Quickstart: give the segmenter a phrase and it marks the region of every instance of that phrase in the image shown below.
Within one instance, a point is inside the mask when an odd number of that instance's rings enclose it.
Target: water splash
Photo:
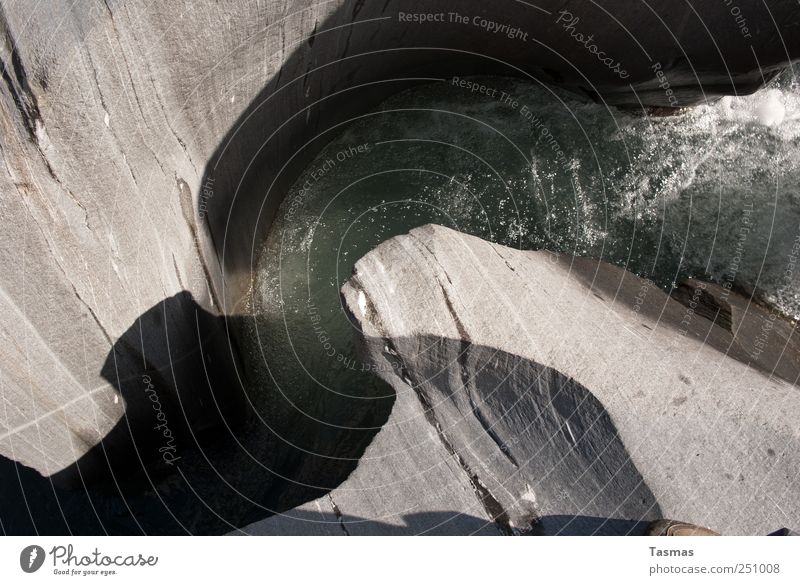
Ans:
[[[786,77],[752,96],[731,97],[665,117],[654,117],[589,103],[531,81],[489,77],[475,79],[511,99],[472,94],[445,81],[405,91],[355,120],[318,155],[288,194],[263,247],[255,277],[252,310],[259,317],[252,331],[254,360],[270,368],[259,383],[279,387],[295,408],[325,420],[332,418],[320,396],[345,394],[357,400],[381,395],[354,354],[351,325],[342,311],[338,291],[356,260],[384,240],[426,223],[439,223],[504,245],[527,249],[548,249],[603,259],[652,280],[667,289],[689,276],[754,291],[785,314],[800,318],[800,275],[795,267],[800,252],[800,89],[792,78]]]
[[[798,190],[800,183],[800,90],[790,77],[750,96],[730,97],[667,117],[648,117],[582,101],[534,82],[501,78],[476,79],[517,102],[469,93],[446,82],[417,88],[394,97],[354,123],[326,147],[286,200],[301,196],[301,214],[288,221],[277,220],[263,255],[262,273],[267,274],[278,256],[308,255],[307,269],[322,273],[318,264],[342,266],[324,281],[337,289],[354,261],[380,240],[432,220],[503,244],[523,248],[544,248],[601,258],[649,278],[666,288],[688,276],[735,284],[747,290],[756,290],[787,314],[800,317],[795,271],[787,269],[800,225]],[[339,160],[343,151],[360,144],[370,144],[369,152]],[[326,160],[335,163],[320,179],[318,170]],[[279,290],[262,288],[265,301]],[[307,268],[296,265],[301,281]]]

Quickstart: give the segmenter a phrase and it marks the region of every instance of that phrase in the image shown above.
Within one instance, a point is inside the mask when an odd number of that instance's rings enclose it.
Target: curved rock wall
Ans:
[[[209,368],[237,389],[236,348],[229,343],[225,323],[212,316],[233,314],[248,285],[252,251],[265,232],[288,183],[330,135],[324,132],[412,82],[476,72],[536,76],[615,103],[671,105],[664,78],[684,106],[708,95],[750,90],[800,52],[797,11],[787,2],[740,2],[749,24],[748,39],[722,2],[678,9],[668,0],[631,7],[629,2],[595,4],[542,0],[537,7],[511,0],[497,3],[459,2],[456,10],[467,21],[409,22],[400,13],[450,13],[452,3],[404,1],[174,2],[143,4],[108,1],[3,3],[0,17],[3,82],[0,88],[2,229],[0,383],[5,401],[0,420],[0,453],[50,476],[67,469],[116,428],[127,429],[119,444],[129,446],[134,411],[148,412],[145,375],[157,380],[158,403],[173,403],[175,426],[190,431],[214,422],[208,412]],[[597,59],[599,49],[624,61],[625,77]],[[515,39],[489,28],[505,25],[521,28]],[[576,36],[594,33],[598,48]],[[114,456],[114,444],[108,440],[106,458]]]

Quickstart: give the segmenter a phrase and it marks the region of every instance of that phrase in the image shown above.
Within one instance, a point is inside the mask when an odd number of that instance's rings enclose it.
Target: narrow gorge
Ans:
[[[737,534],[761,533],[796,521],[797,353],[793,322],[800,314],[796,268],[800,243],[800,91],[791,63],[800,56],[800,11],[790,2],[744,3],[737,15],[725,3],[529,2],[366,1],[133,3],[91,0],[80,4],[0,2],[2,247],[0,310],[0,528],[7,534],[638,534],[649,521],[668,514]],[[658,450],[676,434],[674,449]]]

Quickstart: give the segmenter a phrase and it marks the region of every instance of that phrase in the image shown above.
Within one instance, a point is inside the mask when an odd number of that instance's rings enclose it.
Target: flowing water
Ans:
[[[650,279],[667,290],[689,276],[750,290],[788,316],[800,317],[799,275],[793,266],[800,244],[800,87],[787,74],[753,96],[727,98],[670,116],[654,117],[585,102],[532,81],[488,77],[469,80],[487,88],[480,94],[447,81],[415,88],[385,101],[380,107],[342,128],[289,192],[261,251],[254,282],[251,311],[257,316],[246,353],[255,377],[254,392],[266,396],[265,415],[285,442],[293,425],[313,423],[320,431],[292,440],[296,452],[335,460],[360,451],[391,409],[391,392],[372,377],[354,355],[352,328],[341,308],[338,291],[359,258],[382,241],[426,223],[437,223],[509,246],[526,249],[548,249],[603,259]]]

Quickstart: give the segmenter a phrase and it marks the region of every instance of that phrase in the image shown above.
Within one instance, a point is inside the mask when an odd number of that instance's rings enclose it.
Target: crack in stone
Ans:
[[[396,361],[399,365],[401,377],[414,392],[422,407],[427,422],[434,428],[441,443],[445,449],[455,460],[467,477],[477,498],[487,514],[495,523],[502,534],[511,536],[514,532],[511,526],[508,514],[501,504],[458,452],[449,439],[437,417],[430,400],[421,386],[415,383],[399,353],[391,340],[384,336],[383,340],[387,348],[396,355]]]
[[[10,29],[4,8],[0,5],[0,23],[10,55],[11,63],[14,79],[12,79],[8,66],[5,62],[0,63],[2,78],[8,88],[17,110],[21,116],[32,141],[37,145],[36,130],[37,123],[41,124],[41,117],[38,105],[38,101],[30,86],[27,73],[18,51],[15,38]]]
[[[192,197],[191,190],[187,182],[176,174],[175,177],[176,183],[179,193],[181,211],[190,233],[192,239],[194,250],[206,281],[207,286],[213,305],[218,308],[222,306],[217,297],[210,270],[208,266],[204,255],[201,249],[200,241],[198,236],[196,223],[193,219],[194,206],[192,202]]]
[[[509,269],[513,272],[516,272],[516,270],[502,254],[497,249],[496,244],[490,242],[490,249],[494,251],[504,262]]]
[[[401,355],[392,341],[385,332],[379,319],[374,303],[361,284],[358,272],[354,272],[350,282],[353,290],[364,294],[371,321],[383,343],[386,352],[393,356],[399,368],[399,376],[414,392],[423,409],[425,419],[434,429],[440,442],[448,453],[452,456],[467,477],[472,489],[487,515],[493,520],[501,534],[506,535],[514,534],[508,514],[502,505],[493,495],[455,448],[447,436],[437,417],[429,399],[420,385],[415,384]],[[355,323],[360,322],[350,314]]]
[[[486,419],[482,411],[474,399],[472,391],[473,381],[469,367],[469,353],[471,345],[471,339],[466,329],[455,310],[451,299],[445,287],[439,283],[448,310],[461,337],[461,342],[459,354],[457,360],[460,370],[460,377],[473,414],[485,432],[497,446],[500,451],[515,468],[519,469],[519,463]]]
[[[340,509],[334,500],[330,492],[327,495],[330,502],[332,506],[333,511],[338,521],[341,528],[346,536],[351,536],[351,535],[344,522],[343,515]]]

